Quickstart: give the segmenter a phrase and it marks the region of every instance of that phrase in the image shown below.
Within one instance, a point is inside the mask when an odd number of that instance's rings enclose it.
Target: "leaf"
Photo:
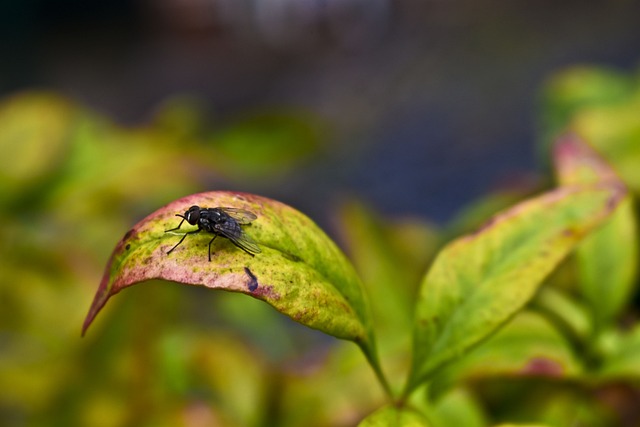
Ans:
[[[565,131],[572,119],[583,110],[599,106],[614,106],[626,102],[633,96],[635,83],[633,78],[616,70],[596,67],[576,66],[557,72],[547,83],[542,95],[543,106],[542,117],[542,126],[548,148],[553,142],[559,133]]]
[[[482,407],[475,397],[467,390],[463,388],[456,388],[439,399],[434,404],[429,414],[435,425],[444,427],[449,426],[480,427],[484,427],[488,424]]]
[[[421,276],[435,253],[440,240],[435,229],[422,221],[406,218],[399,219],[383,218],[377,215],[361,203],[353,202],[343,205],[339,212],[341,223],[341,233],[345,241],[348,253],[353,261],[370,294],[375,296],[371,301],[373,322],[381,358],[385,363],[389,377],[399,380],[390,384],[399,390],[410,363],[410,355],[406,350],[410,345],[414,295]]]
[[[577,376],[582,369],[574,356],[566,339],[543,317],[535,313],[526,311],[518,314],[506,325],[482,345],[473,349],[465,357],[443,369],[434,379],[431,389],[445,389],[458,382],[494,377],[527,377],[568,378]]]
[[[340,211],[342,229],[349,255],[374,298],[371,302],[374,319],[380,342],[386,338],[395,342],[404,340],[408,345],[410,336],[403,340],[401,335],[409,334],[412,320],[411,312],[413,305],[412,301],[416,286],[425,269],[430,258],[435,254],[438,241],[435,231],[426,224],[407,220],[394,220],[379,217],[362,203],[353,202],[344,205]]]
[[[417,301],[414,333],[413,366],[406,392],[410,391],[430,377],[436,369],[470,349],[499,328],[531,298],[543,280],[583,237],[609,216],[625,194],[625,190],[613,184],[584,187],[564,187],[523,202],[496,216],[475,233],[455,240],[441,251],[424,280]]]
[[[414,410],[407,408],[398,408],[391,406],[385,406],[367,417],[357,427],[428,427],[432,426],[424,416]]]
[[[640,325],[636,325],[632,330],[625,333],[621,333],[617,331],[612,331],[607,334],[602,335],[600,345],[605,355],[603,365],[598,374],[598,378],[604,379],[609,381],[618,380],[625,382],[633,381],[635,383],[640,382],[640,340]]]
[[[83,334],[111,296],[131,285],[152,279],[163,279],[180,283],[243,293],[264,301],[298,322],[336,337],[353,341],[360,345],[378,373],[369,310],[360,281],[347,259],[331,240],[307,217],[292,208],[274,200],[245,193],[209,192],[188,196],[173,202],[146,217],[125,234],[114,250],[83,326]],[[191,235],[169,255],[165,253],[180,240],[180,235],[164,231],[178,226],[177,212],[182,214],[192,205],[207,207],[233,207],[245,209],[256,214],[259,218],[244,227],[245,232],[258,243],[262,252],[253,257],[237,248],[228,239],[218,238],[212,246],[212,261],[208,261],[208,244],[213,235],[206,233]],[[194,228],[188,225],[179,230],[185,232]]]
[[[550,286],[546,286],[539,291],[531,305],[537,310],[543,313],[566,335],[579,343],[586,342],[592,335],[593,327],[591,318],[588,309],[573,298],[566,295],[560,290]]]
[[[592,67],[575,67],[564,71],[555,76],[546,87],[543,96],[542,128],[544,147],[551,147],[559,134],[569,129],[587,139],[615,168],[624,179],[627,185],[636,192],[640,191],[640,170],[637,166],[640,159],[640,116],[638,112],[640,108],[640,78],[638,73],[622,73],[615,70]]]
[[[636,233],[637,229],[631,196],[627,194],[609,220],[600,229],[595,231],[587,237],[577,250],[580,289],[587,301],[593,314],[596,330],[600,330],[612,322],[620,313],[631,296],[637,275],[638,261],[638,251]],[[555,146],[554,155],[559,182],[564,185],[611,182],[623,185],[613,169],[591,148],[574,135],[568,135],[558,140]]]

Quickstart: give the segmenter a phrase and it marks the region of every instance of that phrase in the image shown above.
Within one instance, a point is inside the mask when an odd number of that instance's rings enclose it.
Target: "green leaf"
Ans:
[[[456,388],[443,396],[435,402],[429,413],[430,419],[434,420],[434,425],[443,427],[452,426],[477,427],[484,427],[488,424],[482,408],[480,404],[474,396],[466,388]]]
[[[521,188],[511,188],[484,195],[463,208],[447,226],[447,235],[451,238],[472,232],[476,229],[481,226],[490,218],[500,211],[508,208],[525,199],[539,190],[539,188],[534,190],[533,185],[527,187],[523,185]]]
[[[358,427],[428,427],[432,426],[424,416],[414,410],[407,408],[398,408],[391,406],[385,406],[367,417],[362,422],[358,424]]]
[[[593,329],[592,319],[587,308],[574,299],[566,295],[562,291],[551,286],[546,286],[539,291],[532,303],[532,307],[545,314],[546,317],[552,320],[557,327],[568,336],[578,343],[582,343],[587,341],[591,338]]]
[[[601,330],[611,323],[620,313],[631,296],[637,275],[638,261],[638,253],[635,218],[631,195],[628,194],[608,221],[600,229],[595,231],[586,238],[577,251],[577,258],[579,266],[580,289],[587,301],[593,314],[596,331]],[[561,184],[566,185],[611,182],[623,185],[611,167],[590,147],[574,136],[570,135],[562,138],[556,143],[554,155],[558,177]]]
[[[384,218],[377,215],[362,203],[353,202],[345,204],[340,210],[341,230],[348,252],[364,282],[370,295],[376,295],[371,301],[373,319],[381,357],[391,378],[399,380],[391,383],[395,391],[401,389],[410,361],[410,354],[405,350],[410,346],[413,309],[413,302],[419,281],[431,259],[435,254],[440,240],[436,230],[423,221],[409,218]]]
[[[445,389],[461,380],[474,380],[493,377],[531,377],[564,378],[575,377],[580,373],[581,368],[565,338],[542,316],[532,312],[524,312],[516,315],[512,320],[482,345],[475,348],[459,361],[448,366],[437,375],[431,388]]]
[[[636,383],[640,382],[640,325],[636,325],[631,331],[625,333],[621,333],[617,331],[611,331],[600,337],[599,347],[604,355],[604,360],[602,368],[598,373],[598,377],[609,381],[614,380],[620,380],[625,382],[632,381]]]
[[[342,230],[350,257],[374,298],[371,302],[374,320],[381,342],[384,334],[392,341],[410,341],[410,335],[405,340],[401,339],[403,334],[409,334],[412,320],[412,301],[415,294],[417,285],[431,257],[435,254],[438,241],[435,231],[426,224],[408,220],[394,220],[380,217],[361,203],[353,202],[344,205],[340,212]]]
[[[627,74],[614,70],[591,67],[575,67],[559,73],[548,84],[543,95],[542,123],[544,148],[550,147],[560,133],[570,130],[585,138],[615,167],[629,187],[636,192],[640,191],[640,170],[637,166],[640,159],[640,80],[640,74]]]
[[[462,354],[497,330],[531,298],[543,280],[583,237],[610,215],[626,192],[618,186],[611,184],[585,187],[564,187],[523,202],[496,216],[474,234],[457,239],[442,250],[422,283],[417,303],[414,332],[413,366],[406,392],[410,391],[430,377],[436,369]]]
[[[310,219],[294,209],[279,202],[251,194],[224,192],[209,192],[188,196],[173,202],[146,217],[126,233],[113,252],[83,327],[83,334],[97,314],[111,296],[128,286],[152,279],[163,279],[180,283],[243,293],[264,301],[298,322],[336,337],[354,341],[361,347],[376,371],[380,375],[375,349],[368,305],[359,279],[349,262],[337,247]],[[242,228],[259,246],[262,252],[252,256],[237,248],[228,239],[218,238],[212,246],[212,260],[208,262],[208,245],[213,235],[206,233],[190,235],[170,254],[166,254],[180,239],[180,233],[165,231],[176,227],[180,221],[175,215],[184,213],[192,205],[207,207],[232,207],[244,209],[256,214],[259,218]],[[187,224],[179,231],[183,233],[196,228]]]
[[[635,83],[633,78],[616,70],[596,67],[576,66],[557,72],[547,83],[542,94],[542,126],[546,139],[546,147],[551,146],[559,133],[564,131],[573,118],[581,111],[598,106],[614,106],[626,102],[633,96]]]

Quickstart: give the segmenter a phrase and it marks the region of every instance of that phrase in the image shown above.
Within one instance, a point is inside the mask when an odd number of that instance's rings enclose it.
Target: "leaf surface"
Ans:
[[[445,389],[462,380],[466,381],[496,377],[507,378],[526,377],[566,378],[576,377],[581,371],[581,367],[573,354],[569,343],[553,326],[550,322],[540,315],[533,312],[524,311],[518,314],[506,325],[484,343],[472,350],[458,362],[450,364],[435,377],[431,389]]]
[[[109,298],[126,287],[152,279],[161,279],[192,285],[243,293],[264,301],[298,322],[336,337],[354,341],[361,346],[369,358],[374,358],[373,339],[368,306],[358,277],[343,254],[325,233],[307,217],[294,209],[277,201],[245,193],[209,192],[188,196],[173,202],[146,217],[125,234],[114,250],[83,326],[83,334]],[[208,245],[213,235],[205,232],[186,236],[185,241],[171,253],[167,253],[181,238],[182,233],[197,229],[185,222],[180,230],[169,233],[165,231],[176,227],[181,220],[174,215],[184,213],[192,205],[203,207],[233,207],[247,210],[257,215],[257,219],[242,228],[259,246],[262,252],[253,257],[234,246],[228,239],[220,237],[212,244],[212,261],[208,262]]]
[[[625,194],[625,189],[613,184],[604,185],[564,187],[523,202],[496,216],[475,233],[455,240],[442,250],[423,281],[417,302],[414,330],[413,368],[409,378],[407,393],[429,378],[436,369],[462,354],[497,330],[531,298],[543,280],[583,237],[610,215]]]
[[[603,365],[597,374],[598,379],[609,381],[635,382],[640,381],[640,359],[638,356],[640,353],[640,325],[636,325],[632,330],[623,332],[612,330],[600,337],[599,345],[603,354],[605,355]]]

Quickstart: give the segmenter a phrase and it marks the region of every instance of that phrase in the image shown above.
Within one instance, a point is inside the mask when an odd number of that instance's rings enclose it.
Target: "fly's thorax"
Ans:
[[[216,222],[220,222],[227,218],[228,216],[221,210],[217,208],[210,208],[205,210],[205,212],[203,212],[211,221]]]

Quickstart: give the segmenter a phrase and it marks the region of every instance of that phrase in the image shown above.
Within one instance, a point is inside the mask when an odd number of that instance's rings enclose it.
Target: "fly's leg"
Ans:
[[[180,228],[182,224],[185,220],[184,218],[183,218],[177,227],[169,230],[165,230],[165,234],[167,232],[174,231],[180,229]]]
[[[211,245],[216,238],[218,236],[214,234],[214,236],[209,243],[209,250],[208,254],[209,258],[209,262],[211,262]]]
[[[184,233],[180,241],[166,253],[169,254],[175,249],[175,248],[181,244],[186,237],[187,235],[192,234],[198,233],[202,230],[199,229],[197,230],[196,230]]]

